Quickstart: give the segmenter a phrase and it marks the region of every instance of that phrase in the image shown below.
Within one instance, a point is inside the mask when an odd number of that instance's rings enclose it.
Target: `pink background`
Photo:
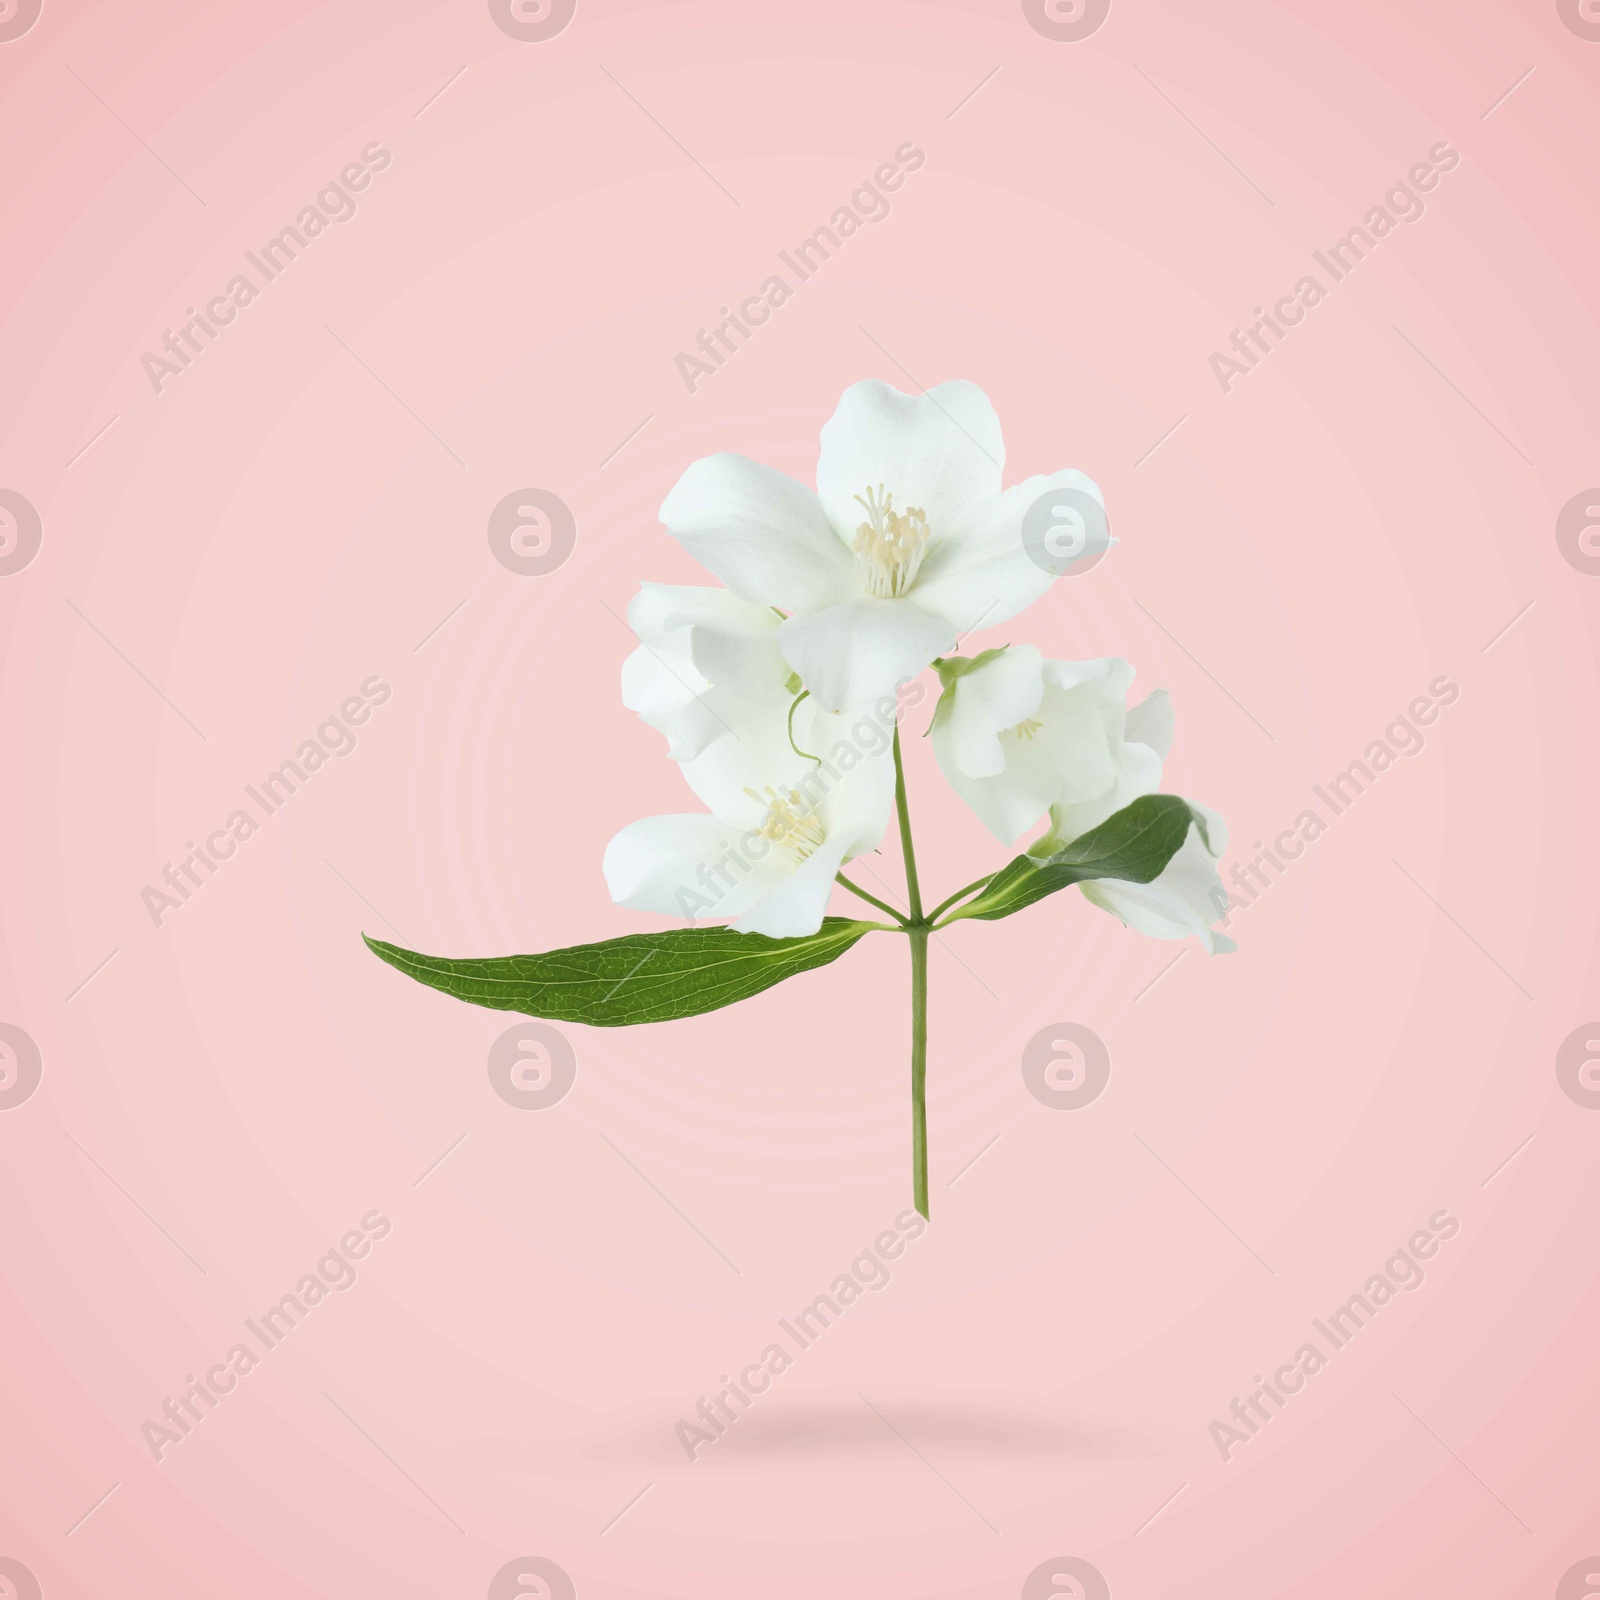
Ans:
[[[0,1115],[0,1551],[53,1596],[480,1596],[513,1557],[558,1562],[587,1597],[1014,1596],[1053,1557],[1093,1562],[1117,1597],[1545,1596],[1600,1547],[1600,1116],[1557,1084],[1560,1041],[1595,1017],[1598,578],[1561,556],[1556,516],[1600,481],[1596,14],[1574,3],[1117,3],[1090,38],[1052,41],[1013,3],[582,3],[556,38],[517,42],[482,3],[46,3],[37,24],[0,46],[0,484],[39,509],[43,549],[1,584],[1,1019],[38,1043],[43,1083]],[[1123,653],[1179,707],[1169,786],[1221,809],[1246,860],[1443,673],[1461,690],[1443,719],[1234,924],[1233,958],[1142,940],[1073,896],[944,935],[933,951],[932,1228],[748,1416],[689,1464],[672,1429],[908,1205],[906,952],[888,937],[742,1007],[655,1029],[568,1029],[578,1080],[558,1106],[524,1112],[495,1095],[485,1058],[510,1019],[409,985],[361,948],[361,929],[445,954],[508,954],[658,925],[609,905],[598,863],[617,827],[685,801],[658,739],[618,703],[626,603],[639,580],[702,581],[654,516],[688,461],[730,447],[810,478],[818,429],[848,382],[981,383],[1006,427],[1008,479],[1078,465],[1104,487],[1119,546],[975,649],[1026,637],[1057,657]],[[1208,1427],[1441,1207],[1462,1225],[1407,1292],[1226,1463]],[[1443,138],[1461,165],[1272,355],[1223,394],[1207,360]],[[873,223],[694,394],[673,360],[908,139],[928,158]],[[394,691],[358,738],[157,930],[139,894],[374,673]],[[158,395],[139,360],[373,140],[394,159],[338,223]],[[157,1465],[139,1429],[374,1207],[394,1228],[335,1293]],[[921,733],[931,697],[908,725],[909,778],[925,878],[941,896],[999,855],[943,784]],[[1094,1028],[1114,1059],[1109,1089],[1081,1111],[1040,1105],[1018,1070],[1026,1041],[1062,1021]],[[517,577],[489,551],[489,511],[531,485],[572,506],[579,539],[557,571]]]

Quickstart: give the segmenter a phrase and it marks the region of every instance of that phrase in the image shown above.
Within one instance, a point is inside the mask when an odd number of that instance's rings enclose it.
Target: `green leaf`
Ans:
[[[1008,916],[1061,889],[1086,880],[1109,878],[1146,884],[1158,876],[1184,842],[1191,820],[1204,833],[1204,822],[1185,800],[1171,795],[1142,796],[1075,841],[1042,860],[1027,854],[1018,856],[996,874],[979,894],[948,915],[945,923],[969,917],[992,920]]]
[[[744,1000],[796,974],[831,963],[871,930],[874,924],[829,916],[816,934],[787,940],[736,932],[726,927],[688,927],[634,935],[542,953],[496,958],[451,959],[421,954],[363,935],[367,946],[380,958],[412,978],[469,1003],[543,1018],[605,1026],[623,1026],[695,1016]]]

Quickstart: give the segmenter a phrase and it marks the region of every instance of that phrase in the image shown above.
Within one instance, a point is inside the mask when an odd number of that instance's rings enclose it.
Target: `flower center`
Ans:
[[[1031,741],[1044,726],[1043,722],[1032,718],[1023,721],[1016,725],[1013,731],[1020,737]]]
[[[744,792],[757,802],[767,806],[766,816],[755,831],[783,848],[797,865],[807,859],[825,840],[825,830],[811,802],[793,788],[780,792],[767,785],[763,794],[747,786]]]
[[[927,550],[930,535],[925,512],[910,506],[901,514],[893,509],[893,496],[880,483],[875,491],[871,488],[854,498],[866,509],[869,519],[858,526],[852,548],[862,583],[868,592],[878,598],[900,598],[911,588]]]

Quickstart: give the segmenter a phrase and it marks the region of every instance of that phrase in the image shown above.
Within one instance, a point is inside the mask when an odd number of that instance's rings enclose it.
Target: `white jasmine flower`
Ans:
[[[1129,748],[1123,734],[1127,691],[1134,677],[1130,664],[1114,658],[1082,662],[1046,661],[1036,647],[1019,644],[967,660],[952,658],[940,667],[946,686],[930,732],[943,773],[1001,843],[1013,844],[1057,803],[1088,804],[1112,800],[1104,816],[1159,786],[1161,758],[1142,743]]]
[[[1028,853],[1048,857],[1143,795],[1158,792],[1175,725],[1167,691],[1157,691],[1131,710],[1125,706],[1134,668],[1117,658],[1072,662],[1046,660],[1036,648],[1023,644],[941,664],[945,688],[931,729],[935,753],[945,776],[1002,843],[1012,844],[1049,812],[1050,829]],[[1194,827],[1166,869],[1150,884],[1098,879],[1079,885],[1085,897],[1142,933],[1159,938],[1198,937],[1213,953],[1235,948],[1232,941],[1210,929],[1226,908],[1226,896],[1215,866],[1226,847],[1226,826],[1217,814],[1197,805],[1206,827]]]
[[[893,729],[868,716],[852,722],[802,702],[792,724],[795,743],[822,759],[800,754],[789,743],[788,713],[793,697],[784,694],[764,715],[743,722],[681,768],[707,812],[646,818],[623,829],[608,845],[603,868],[614,902],[677,917],[729,920],[737,930],[782,938],[814,934],[821,924],[837,873],[848,860],[879,845],[894,802],[895,776],[889,753]]]
[[[1042,595],[1056,574],[1024,544],[1024,518],[1046,492],[1072,490],[1101,537],[1104,529],[1103,499],[1092,481],[1074,469],[1036,477],[1002,492],[1003,445],[998,418],[984,393],[970,382],[948,382],[913,398],[874,380],[848,388],[822,434],[815,492],[777,471],[731,453],[712,456],[692,464],[668,496],[659,513],[669,532],[745,601],[790,613],[776,633],[783,656],[827,711],[875,700],[946,652],[967,631],[1007,620]]]

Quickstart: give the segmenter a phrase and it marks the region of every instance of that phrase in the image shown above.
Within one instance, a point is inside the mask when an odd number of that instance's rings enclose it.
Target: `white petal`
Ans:
[[[1068,806],[1094,801],[1116,789],[1126,751],[1121,734],[1126,694],[1117,669],[1127,664],[1114,661],[1046,664],[1046,680],[1062,677],[1062,667],[1083,672],[1078,682],[1065,689],[1049,681],[1038,716],[1043,725],[1035,741],[1050,751],[1059,783],[1054,799]]]
[[[717,814],[755,827],[765,820],[769,802],[752,800],[746,788],[764,796],[768,786],[816,815],[830,844],[836,843],[845,859],[879,845],[892,808],[895,782],[892,755],[893,717],[881,718],[869,707],[847,717],[818,713],[807,719],[808,701],[794,721],[796,742],[811,755],[799,755],[786,739],[771,741],[759,756],[748,749],[735,750],[727,740],[684,769],[686,777]]]
[[[776,627],[779,619],[769,607],[745,601],[727,589],[707,586],[682,586],[644,582],[628,607],[628,623],[642,640],[658,640],[696,626],[736,637],[754,638]]]
[[[793,866],[781,846],[772,846],[765,863],[771,867],[770,888],[735,924],[741,931],[765,933],[774,937],[792,937],[815,932],[821,923],[836,875],[845,861],[876,847],[882,839],[893,805],[895,782],[893,763],[881,728],[867,719],[817,718],[806,734],[823,757],[789,786],[825,827],[824,841],[802,862]]]
[[[1160,782],[1161,762],[1152,749],[1123,742],[1124,704],[1134,669],[1118,657],[1084,661],[1043,661],[1031,647],[1012,647],[959,678],[941,700],[933,731],[935,751],[951,783],[1001,841],[1010,845],[1052,806],[1064,839],[1071,839]]]
[[[948,763],[970,778],[991,778],[1005,770],[1006,760],[999,735],[1035,715],[1044,696],[1043,656],[1037,648],[1027,644],[1013,646],[960,676],[942,697],[933,732],[934,745],[942,766]]]
[[[1194,828],[1162,873],[1152,883],[1143,885],[1114,880],[1097,880],[1081,885],[1085,898],[1114,914],[1135,931],[1160,939],[1198,938],[1215,954],[1233,943],[1212,933],[1210,925],[1226,915],[1227,897],[1212,857]]]
[[[1100,490],[1083,473],[1070,469],[1050,475],[1039,475],[970,507],[959,521],[944,531],[934,526],[934,538],[911,592],[917,602],[951,621],[960,633],[1006,621],[1043,595],[1057,576],[1043,555],[1037,562],[1023,533],[1030,509],[1050,490],[1077,490],[1103,506]]]
[[[699,755],[682,764],[682,773],[691,790],[710,811],[746,829],[757,827],[765,813],[768,803],[751,798],[750,791],[763,796],[768,786],[784,792],[814,766],[789,744],[786,716],[791,697],[784,696],[765,716],[741,720],[732,734],[715,740]]]
[[[668,739],[668,753],[675,760],[689,759],[718,735],[718,723],[698,695],[708,686],[694,672],[685,650],[640,645],[623,663],[621,682],[623,704]]]
[[[642,644],[653,647],[653,651],[635,651],[628,661],[640,660],[639,668],[624,668],[624,704],[643,715],[659,701],[689,698],[706,686],[703,679],[685,684],[672,673],[694,677],[689,635],[681,620],[684,609],[698,597],[727,592],[703,588],[687,588],[645,583],[628,603],[628,623]],[[653,656],[656,662],[654,678],[646,679],[644,666]]]
[[[645,818],[628,825],[610,841],[602,866],[612,898],[618,904],[686,919],[700,917],[720,920],[740,915],[770,890],[779,875],[779,866],[768,858],[750,865],[738,855],[739,830],[718,818],[702,814],[681,814]]]
[[[1116,781],[1111,788],[1089,800],[1056,804],[1052,812],[1056,834],[1064,844],[1070,842],[1103,823],[1134,800],[1159,791],[1163,764],[1154,751],[1141,744],[1128,744],[1123,746],[1117,769]]]
[[[782,714],[740,725],[738,738],[722,738],[681,768],[686,781],[709,810],[745,832],[759,827],[768,813],[767,788],[787,797],[792,791],[816,811],[829,836],[841,833],[847,855],[878,844],[893,797],[893,763],[889,755],[894,729],[893,705],[861,708],[845,717],[822,713],[810,698],[800,703],[790,743],[785,699]]]
[[[1225,821],[1218,813],[1198,802],[1190,801],[1191,807],[1200,814],[1204,824],[1204,840],[1212,857],[1220,861],[1227,848],[1229,835]],[[1190,837],[1198,837],[1199,829],[1196,833]]]
[[[768,608],[748,603],[721,589],[644,584],[629,605],[629,622],[643,643],[624,662],[622,678],[623,703],[668,739],[669,755],[680,761],[692,759],[741,720],[759,710],[761,699],[782,696],[788,672],[774,637],[779,618]]]
[[[1126,697],[1135,675],[1133,666],[1123,658],[1108,657],[1082,660],[1051,660],[1045,662],[1043,670],[1046,681],[1054,688],[1062,690],[1090,689],[1099,701],[1113,710],[1119,728],[1123,720]]]
[[[1125,738],[1149,746],[1164,760],[1170,752],[1175,730],[1175,716],[1168,691],[1156,690],[1137,706],[1128,711],[1125,728]]]
[[[824,711],[813,695],[801,703],[794,722],[795,740],[801,748],[821,758],[838,772],[849,772],[869,758],[886,755],[890,751],[898,719],[898,702],[887,696],[875,702],[851,708],[841,714]]]
[[[659,514],[667,529],[692,555],[747,601],[792,610],[815,610],[856,591],[854,559],[832,530],[815,494],[785,474],[737,455],[722,453],[691,464],[664,501]]]
[[[782,619],[769,607],[755,606],[728,596],[739,612],[694,621],[691,631],[691,652],[694,666],[711,684],[747,698],[757,689],[782,688],[790,673],[777,646],[776,630]]]
[[[738,928],[783,938],[816,931],[841,862],[878,846],[893,808],[894,770],[889,751],[894,726],[892,701],[885,716],[872,707],[844,717],[817,712],[808,700],[796,720],[796,737],[822,757],[816,762],[790,748],[783,718],[743,728],[743,738],[721,738],[681,770],[716,815],[648,818],[621,831],[607,849],[605,871],[614,899],[627,905],[683,917],[738,918]],[[804,861],[760,831],[768,819],[768,802],[761,798],[768,784],[813,816],[823,829],[822,841]]]
[[[819,500],[841,539],[848,545],[866,514],[854,497],[882,483],[900,513],[913,506],[923,509],[935,539],[954,526],[968,507],[999,492],[1005,452],[998,417],[983,391],[967,381],[946,382],[913,398],[879,381],[863,381],[846,389],[832,418],[822,429],[817,478]]]
[[[1054,832],[1067,843],[1100,824],[1135,799],[1160,789],[1163,759],[1150,746],[1124,740],[1125,700],[1135,672],[1129,663],[1117,657],[1083,661],[1048,661],[1043,665],[1047,688],[1040,715],[1045,727],[1039,738],[1048,744],[1056,758],[1061,783],[1052,810]]]
[[[817,817],[826,832],[823,840],[804,861],[796,863],[781,845],[747,837],[739,848],[765,850],[766,888],[759,901],[753,902],[735,925],[740,931],[765,933],[773,937],[793,937],[816,932],[823,918],[836,874],[844,862],[879,845],[893,806],[895,782],[893,762],[875,724],[871,740],[861,735],[862,722],[848,728],[843,718],[819,719],[807,732],[824,756],[789,786],[794,796]]]
[[[898,685],[914,677],[936,657],[954,647],[957,632],[946,622],[906,600],[882,600],[864,597],[837,604],[809,615],[791,617],[781,627],[777,638],[787,660],[825,710],[837,711],[894,694]]]
[[[1123,757],[1121,730],[1126,687],[1133,670],[1115,657],[1084,662],[1046,662],[1042,663],[1043,693],[1033,719],[1039,726],[1002,735],[1008,775],[1028,773],[1031,790],[1048,793],[1050,803],[1068,807],[1097,799],[1116,788]]]
[[[1038,711],[1045,692],[1042,657],[1034,646],[1014,646],[959,677],[941,699],[931,732],[935,755],[946,778],[1001,843],[1011,844],[1039,820],[1057,795],[1058,783],[1052,754],[1041,742],[1017,732],[1017,725]]]
[[[894,807],[895,771],[889,748],[893,729],[886,730],[871,714],[864,714],[832,741],[818,736],[818,753],[825,757],[818,775],[840,774],[823,792],[818,808],[831,841],[839,841],[845,861],[878,848]],[[857,757],[855,766],[849,766],[842,752],[847,748]]]
[[[824,917],[836,874],[842,862],[842,850],[830,842],[821,847],[794,871],[772,882],[767,893],[733,924],[737,931],[762,934],[776,938],[800,937],[817,932]]]
[[[941,755],[939,764],[949,782],[1001,844],[1011,845],[1038,822],[1052,803],[1057,780],[1054,767],[1047,754],[1019,740],[1017,750],[1008,749],[1006,769],[997,777],[971,778]],[[940,734],[936,726],[932,736],[938,753]]]

